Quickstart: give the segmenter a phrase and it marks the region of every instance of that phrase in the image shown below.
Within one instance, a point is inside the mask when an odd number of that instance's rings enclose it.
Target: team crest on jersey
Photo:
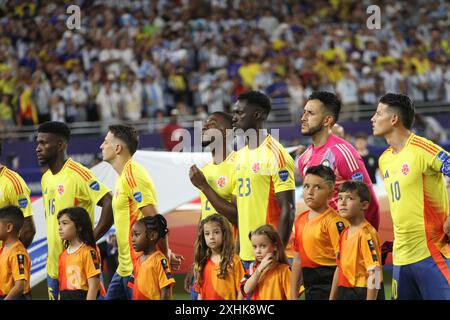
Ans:
[[[140,192],[135,192],[133,195],[134,199],[138,202],[140,203],[142,200],[142,193]]]
[[[445,151],[441,151],[437,156],[437,160],[441,161],[442,162],[444,161],[449,157]]]
[[[410,173],[410,168],[408,164],[406,163],[405,162],[402,166],[401,171],[404,176],[408,175],[409,171]]]
[[[218,178],[216,183],[219,188],[224,188],[226,186],[227,182],[227,178],[224,176],[222,176]]]
[[[254,162],[251,167],[252,170],[255,174],[259,172],[261,168],[260,166],[260,162]]]
[[[63,195],[65,191],[64,186],[65,185],[59,185],[57,189],[57,191],[59,195]]]
[[[99,191],[100,187],[99,183],[97,181],[93,181],[95,182],[92,182],[89,186],[92,190],[97,191]]]
[[[26,208],[27,204],[28,206],[28,200],[26,198],[22,198],[18,200],[18,203],[21,208]]]
[[[284,182],[288,179],[289,175],[289,172],[286,170],[282,170],[278,172],[278,175],[280,179]]]

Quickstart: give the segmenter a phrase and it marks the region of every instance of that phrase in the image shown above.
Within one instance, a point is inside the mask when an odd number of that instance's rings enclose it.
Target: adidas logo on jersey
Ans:
[[[389,174],[387,169],[384,175],[384,179],[389,178]]]

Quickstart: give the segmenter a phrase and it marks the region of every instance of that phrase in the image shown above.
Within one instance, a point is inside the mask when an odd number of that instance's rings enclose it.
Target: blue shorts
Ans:
[[[191,286],[191,290],[190,297],[191,295],[191,300],[198,300],[198,293],[195,291],[194,286],[194,285],[196,281],[196,277],[194,275],[192,281]]]
[[[399,266],[393,266],[392,295],[392,299],[397,300],[450,300],[450,259],[445,258],[440,254],[436,257],[431,256],[418,262],[412,264]]]
[[[59,300],[59,280],[57,279],[52,278],[51,276],[47,274],[47,280],[48,290],[49,300]]]
[[[132,290],[129,286],[128,288],[128,283],[130,279],[130,276],[123,277],[118,274],[119,273],[114,273],[113,277],[109,285],[107,293],[105,297],[104,296],[104,300],[132,300]]]

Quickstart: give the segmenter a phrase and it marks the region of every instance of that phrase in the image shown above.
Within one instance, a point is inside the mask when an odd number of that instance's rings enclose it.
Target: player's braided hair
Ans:
[[[165,237],[168,234],[167,221],[162,214],[158,214],[154,216],[147,216],[139,220],[142,224],[143,223],[146,229],[147,234],[151,232],[155,232],[157,233],[157,237],[154,242],[156,242],[160,239]]]

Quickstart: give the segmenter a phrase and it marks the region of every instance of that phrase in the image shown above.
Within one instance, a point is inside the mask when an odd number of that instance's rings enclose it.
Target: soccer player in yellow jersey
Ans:
[[[114,224],[115,224],[118,247],[118,255],[119,265],[109,285],[106,300],[113,300],[122,299],[132,300],[132,290],[127,286],[133,272],[133,268],[138,257],[133,249],[131,241],[131,231],[135,222],[145,216],[157,216],[157,203],[154,185],[146,169],[131,158],[138,148],[139,140],[136,130],[130,126],[120,125],[111,125],[101,147],[103,160],[111,164],[115,171],[119,174],[114,187],[113,200]],[[179,269],[183,257],[172,252],[169,248],[167,235],[157,243],[162,251],[170,260],[173,269]]]
[[[262,225],[267,224],[273,225],[279,233],[284,246],[287,246],[291,235],[295,212],[294,192],[295,188],[294,175],[294,162],[292,158],[280,143],[269,134],[265,128],[265,122],[271,109],[270,99],[265,94],[255,91],[250,91],[240,95],[233,109],[233,126],[235,130],[235,135],[242,136],[246,139],[246,145],[236,153],[236,183],[233,193],[232,202],[237,204],[238,218],[240,249],[240,257],[244,262],[245,268],[249,269],[250,265],[254,260],[254,255],[252,245],[247,235]],[[288,256],[290,251],[287,247]]]
[[[231,222],[234,238],[237,239],[237,208],[233,205],[223,206],[221,201],[215,201],[219,198],[231,203],[232,194],[235,183],[234,175],[235,171],[235,152],[233,152],[231,144],[226,142],[232,140],[230,136],[232,135],[232,116],[222,112],[214,112],[209,116],[202,129],[202,147],[210,147],[213,160],[204,166],[200,171],[195,164],[191,168],[189,174],[192,184],[200,190],[201,208],[201,214],[200,221],[213,214],[217,213],[221,214]],[[193,275],[190,270],[185,279],[185,289],[191,293],[193,300],[197,300],[197,294],[191,286],[193,282]]]
[[[371,118],[374,136],[381,136],[385,138],[390,147],[382,154],[379,160],[379,167],[384,179],[385,188],[388,194],[390,209],[394,226],[393,271],[392,294],[394,299],[450,299],[450,247],[449,240],[450,232],[449,201],[443,175],[450,176],[450,154],[439,146],[424,138],[413,134],[411,130],[415,112],[411,100],[406,95],[389,93],[380,98],[375,115]]]
[[[48,247],[47,270],[47,281],[50,300],[55,300],[59,298],[58,265],[59,256],[63,251],[63,247],[58,230],[57,212],[68,207],[78,206],[84,208],[89,213],[92,224],[94,225],[94,210],[97,205],[102,207],[101,217],[94,230],[95,240],[99,239],[109,230],[113,223],[112,206],[112,197],[109,189],[94,176],[93,172],[71,159],[67,157],[67,148],[70,137],[70,130],[66,124],[61,122],[45,122],[38,127],[36,154],[40,165],[49,167],[42,177],[41,182],[46,221],[46,228]]]
[[[25,220],[20,232],[20,239],[26,248],[32,243],[36,231],[34,223],[30,197],[30,191],[26,184],[19,174],[9,169],[0,163],[0,208],[10,205],[14,205],[18,207],[22,210]],[[2,145],[0,142],[0,157],[2,154]],[[2,247],[2,243],[0,240],[0,248]]]

